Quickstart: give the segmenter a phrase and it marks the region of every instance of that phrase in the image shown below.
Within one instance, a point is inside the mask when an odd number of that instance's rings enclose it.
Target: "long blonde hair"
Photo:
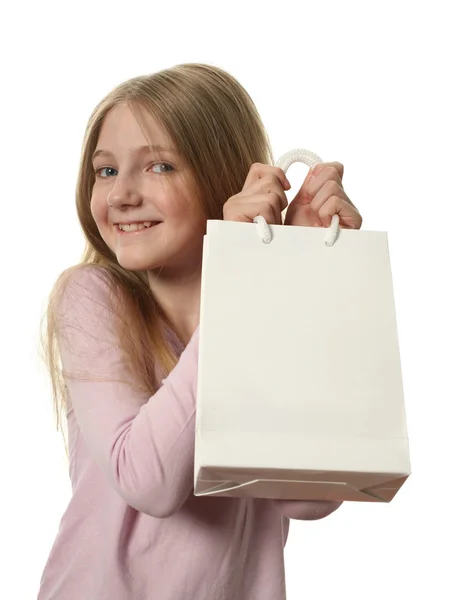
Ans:
[[[163,127],[193,174],[199,191],[199,199],[207,219],[221,219],[223,206],[227,199],[241,191],[252,163],[274,164],[269,138],[252,99],[238,81],[227,72],[215,66],[188,62],[151,74],[132,78],[114,88],[95,108],[89,119],[83,141],[76,190],[76,204],[78,217],[86,239],[86,246],[80,263],[64,271],[57,280],[50,294],[47,308],[42,320],[41,352],[50,374],[58,429],[67,408],[63,374],[58,347],[57,307],[71,274],[77,269],[96,266],[107,276],[108,283],[116,297],[121,298],[123,314],[128,316],[117,329],[124,355],[141,387],[150,396],[155,393],[154,366],[157,360],[166,375],[177,363],[177,358],[162,332],[161,324],[167,320],[154,299],[145,272],[130,271],[120,266],[114,254],[101,237],[90,209],[91,197],[95,176],[91,161],[103,121],[111,109],[119,104],[126,103],[145,132],[146,128],[146,115],[150,115]]]

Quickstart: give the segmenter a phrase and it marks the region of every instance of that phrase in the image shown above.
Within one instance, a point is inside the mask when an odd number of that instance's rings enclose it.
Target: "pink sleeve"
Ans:
[[[283,516],[290,519],[305,520],[316,520],[321,519],[329,515],[341,506],[342,502],[322,501],[302,501],[280,500],[274,500],[278,509]]]
[[[64,370],[74,374],[74,378],[66,377],[66,383],[73,409],[82,435],[93,457],[113,486],[126,502],[138,510],[158,518],[165,518],[176,512],[186,500],[193,487],[195,421],[198,349],[198,329],[194,334],[176,366],[151,399],[136,391],[129,383],[103,380],[107,379],[132,380],[121,355],[114,324],[111,298],[108,286],[92,268],[74,274],[61,303],[59,342]],[[80,380],[76,373],[88,372],[91,379]]]

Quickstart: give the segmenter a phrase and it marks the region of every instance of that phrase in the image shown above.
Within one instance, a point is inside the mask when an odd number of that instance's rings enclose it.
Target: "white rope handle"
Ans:
[[[323,162],[320,157],[312,152],[305,149],[294,149],[282,155],[277,162],[275,166],[280,167],[285,173],[294,162],[300,162],[312,168],[316,165]],[[272,241],[272,236],[270,228],[265,218],[261,216],[257,216],[253,220],[257,225],[260,236],[263,242],[267,244]],[[325,242],[326,246],[333,246],[338,236],[339,224],[339,218],[337,214],[333,215],[331,224],[327,231]]]

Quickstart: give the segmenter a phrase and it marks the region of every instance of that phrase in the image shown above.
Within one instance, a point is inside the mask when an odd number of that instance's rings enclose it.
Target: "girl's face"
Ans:
[[[103,239],[116,256],[120,265],[129,270],[151,270],[163,268],[171,272],[197,269],[201,261],[203,237],[206,225],[206,218],[195,198],[196,186],[192,175],[172,145],[163,129],[148,115],[147,120],[152,146],[159,146],[159,159],[148,143],[128,106],[122,103],[111,110],[103,122],[92,162],[96,177],[91,199],[91,212]]]

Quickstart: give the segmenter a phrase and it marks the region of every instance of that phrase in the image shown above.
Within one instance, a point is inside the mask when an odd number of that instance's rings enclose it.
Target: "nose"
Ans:
[[[142,195],[130,178],[126,179],[118,176],[115,181],[111,190],[107,197],[107,202],[110,207],[118,209],[125,208],[129,206],[138,206],[142,203],[143,199]]]

